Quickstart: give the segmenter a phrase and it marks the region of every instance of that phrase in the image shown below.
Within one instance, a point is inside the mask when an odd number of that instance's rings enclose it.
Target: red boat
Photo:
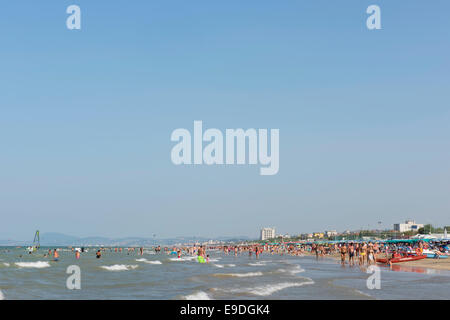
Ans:
[[[391,263],[395,263],[411,261],[419,260],[427,258],[427,256],[425,255],[416,256],[418,255],[414,256],[405,256],[395,257],[390,260]],[[389,259],[385,258],[378,258],[377,257],[376,262],[381,263],[389,263]]]

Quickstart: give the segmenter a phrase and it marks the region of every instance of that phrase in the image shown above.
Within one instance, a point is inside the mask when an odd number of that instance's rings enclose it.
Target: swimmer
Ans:
[[[96,253],[96,257],[97,259],[101,258],[102,255],[100,250],[99,249]]]
[[[56,248],[55,247],[53,254],[54,261],[58,261],[59,259],[59,253],[58,253]]]

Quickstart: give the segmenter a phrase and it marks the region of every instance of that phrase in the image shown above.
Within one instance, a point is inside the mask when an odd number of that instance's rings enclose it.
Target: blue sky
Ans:
[[[385,227],[412,217],[421,223],[450,224],[450,80],[449,1],[300,1],[237,1],[84,1],[18,1],[7,1],[0,11],[0,216],[0,239],[31,239],[35,229],[84,236],[182,236],[255,235],[262,226],[275,226],[279,232],[295,233],[332,229],[341,230],[375,227],[380,219]],[[259,176],[259,166],[174,166],[170,160],[171,132],[178,127],[192,130],[193,120],[202,120],[205,128],[280,128],[280,172],[274,176]],[[82,29],[71,31],[66,28],[66,7],[72,4],[80,5],[82,12]],[[382,30],[369,31],[366,27],[366,7],[377,3],[381,8]]]

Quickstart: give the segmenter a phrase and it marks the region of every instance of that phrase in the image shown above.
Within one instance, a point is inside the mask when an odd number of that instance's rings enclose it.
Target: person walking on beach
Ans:
[[[374,264],[375,262],[375,252],[373,246],[369,246],[368,256],[367,257],[367,261],[368,265]]]
[[[355,262],[354,261],[355,251],[353,243],[350,243],[349,247],[348,248],[349,261],[349,265],[353,266]]]

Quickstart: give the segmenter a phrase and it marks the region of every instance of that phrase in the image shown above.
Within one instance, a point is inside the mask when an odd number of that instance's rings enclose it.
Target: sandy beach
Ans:
[[[409,271],[414,272],[418,270],[415,268],[424,268],[440,270],[445,270],[450,271],[450,258],[442,259],[431,259],[427,258],[427,259],[418,260],[414,261],[410,261],[393,264],[394,267],[399,268],[400,265],[404,271],[408,271],[408,268],[411,267]],[[340,261],[340,255],[337,253],[332,253],[334,254],[324,256],[325,258],[329,258]],[[309,256],[314,256],[316,255],[308,252],[303,253]],[[345,261],[348,263],[348,260]]]
[[[450,272],[450,259],[448,258],[446,259],[425,259],[413,261],[405,262],[402,263],[403,265],[408,266],[414,267],[429,268],[441,270],[449,270]]]

